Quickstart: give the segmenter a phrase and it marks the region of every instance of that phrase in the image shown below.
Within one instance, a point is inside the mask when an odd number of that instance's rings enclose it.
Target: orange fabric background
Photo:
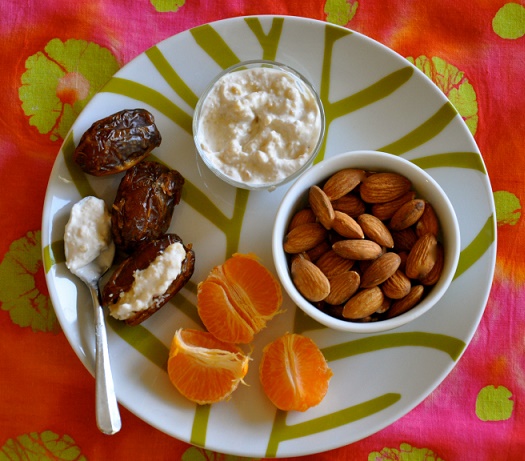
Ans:
[[[73,352],[57,324],[48,329],[13,320],[13,286],[20,287],[20,296],[34,312],[49,309],[39,246],[43,204],[48,178],[63,138],[33,122],[22,104],[20,92],[29,57],[44,51],[50,40],[83,40],[109,50],[119,67],[161,40],[186,29],[223,18],[256,14],[289,14],[338,23],[381,42],[406,57],[438,57],[461,71],[476,91],[478,120],[475,136],[488,170],[496,200],[498,223],[498,263],[492,293],[480,327],[461,361],[435,393],[408,415],[381,432],[355,444],[329,452],[300,458],[305,460],[366,459],[387,447],[397,450],[376,459],[519,460],[525,451],[525,343],[521,327],[525,328],[523,226],[521,203],[524,192],[525,72],[525,2],[515,1],[517,13],[506,19],[509,30],[517,31],[515,39],[500,36],[501,27],[493,22],[501,9],[512,2],[501,0],[460,1],[454,0],[284,0],[178,1],[130,0],[26,1],[4,0],[0,6],[3,71],[0,76],[0,182],[3,192],[0,204],[0,258],[3,269],[0,292],[0,459],[28,459],[23,452],[16,458],[9,450],[10,442],[28,434],[49,432],[71,436],[80,453],[75,459],[104,460],[177,460],[236,459],[198,449],[163,434],[122,408],[123,430],[113,437],[104,436],[97,430],[94,419],[94,381]],[[481,388],[488,385],[503,386],[511,391],[514,407],[509,419],[480,422],[473,410],[465,411]],[[16,245],[22,245],[31,257],[20,262]],[[54,452],[38,459],[61,459]],[[33,100],[35,113],[46,110]],[[162,5],[171,6],[172,11],[163,11]]]

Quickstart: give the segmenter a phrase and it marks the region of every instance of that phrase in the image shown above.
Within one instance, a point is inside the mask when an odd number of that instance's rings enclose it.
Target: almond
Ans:
[[[307,253],[305,252],[301,252],[303,253],[293,254],[290,257],[290,263],[293,263],[294,260],[300,258],[310,261],[310,258],[309,258]],[[291,268],[291,265],[290,266]]]
[[[434,234],[429,233],[419,238],[409,253],[407,258],[405,272],[408,277],[412,279],[420,279],[427,276],[436,262],[437,258],[437,240]]]
[[[360,291],[349,299],[344,306],[343,311],[343,316],[348,319],[362,319],[374,313],[382,306],[384,299],[383,293],[379,287],[375,287],[369,288]]]
[[[418,239],[418,236],[413,228],[408,228],[400,231],[393,231],[392,234],[394,242],[394,249],[399,252],[404,251],[410,251]]]
[[[323,187],[323,190],[331,201],[336,200],[347,194],[351,191],[365,178],[366,174],[364,170],[348,168],[339,171],[334,174],[328,179]]]
[[[323,240],[323,241],[314,247],[309,250],[306,251],[307,256],[308,254],[308,259],[312,261],[312,262],[316,262],[323,255],[329,251],[332,251],[331,246],[331,244],[327,241],[329,240]]]
[[[341,257],[331,249],[323,254],[316,262],[316,264],[327,277],[332,277],[338,274],[349,271],[354,264],[353,260]]]
[[[293,282],[299,292],[308,300],[312,302],[316,302],[321,301],[327,297],[330,292],[330,283],[328,279],[316,265],[306,259],[299,256],[293,259],[291,266],[291,274]]]
[[[400,299],[406,296],[410,292],[411,286],[411,282],[409,278],[404,274],[404,272],[398,269],[395,273],[382,284],[381,287],[385,296],[392,299]]]
[[[425,201],[420,199],[414,199],[402,205],[396,212],[392,217],[389,224],[390,229],[395,231],[399,231],[408,228],[414,224],[419,220],[423,213],[425,208]]]
[[[419,237],[427,233],[431,233],[437,236],[439,232],[439,222],[437,216],[433,207],[426,201],[424,211],[416,225],[416,233]]]
[[[315,185],[310,187],[309,194],[309,202],[312,210],[320,222],[326,229],[330,229],[332,227],[332,223],[334,219],[334,211],[331,203],[328,197],[322,189]]]
[[[391,232],[381,220],[371,214],[363,213],[358,217],[357,221],[361,228],[365,236],[382,246],[389,248],[393,248],[394,242]]]
[[[364,238],[364,234],[362,229],[356,220],[347,214],[340,211],[334,211],[334,218],[332,222],[332,229],[340,235],[347,238],[351,238],[360,239]]]
[[[349,239],[336,242],[332,245],[332,249],[341,257],[354,260],[366,260],[375,259],[381,255],[383,251],[381,246],[376,243],[369,240],[354,240]]]
[[[362,273],[360,288],[370,288],[379,285],[391,277],[397,270],[401,262],[401,258],[395,253],[389,252],[382,255],[372,262],[372,264]]]
[[[387,312],[387,318],[392,318],[397,316],[411,309],[418,304],[422,297],[424,293],[424,287],[421,285],[417,285],[412,287],[408,295],[403,298],[393,302],[390,308]]]
[[[443,247],[438,241],[437,250],[437,256],[436,261],[434,265],[430,271],[425,277],[421,278],[421,283],[426,286],[435,285],[438,281],[441,275],[443,269],[444,263],[444,252]]]
[[[349,194],[333,201],[332,200],[332,205],[335,210],[343,212],[355,218],[361,214],[365,212],[366,208],[365,204],[358,195]]]
[[[390,307],[392,303],[392,299],[388,298],[389,297],[384,296],[383,302],[381,306],[375,311],[375,314],[384,314]]]
[[[372,205],[371,209],[371,213],[378,218],[383,221],[390,219],[399,208],[405,203],[409,201],[414,199],[416,195],[414,191],[409,191],[404,194],[398,198],[388,202],[382,203],[377,203]]]
[[[411,189],[411,182],[406,178],[400,174],[389,172],[385,172],[383,173],[376,173],[369,176],[361,183],[360,190],[361,198],[368,203],[382,203],[391,201],[399,197]]]
[[[348,271],[337,274],[333,277],[329,278],[330,286],[330,292],[324,301],[329,304],[334,305],[339,305],[346,302],[357,290],[359,287],[360,281],[360,277],[358,273],[354,271]]]
[[[399,269],[403,271],[404,273],[406,266],[406,261],[408,257],[408,252],[406,251],[399,251],[398,254],[399,255],[401,259],[401,263]]]
[[[294,228],[302,224],[316,222],[316,216],[310,208],[303,208],[294,214],[288,226],[288,232]]]
[[[327,231],[320,223],[314,222],[316,223],[306,223],[298,226],[291,230],[285,237],[283,245],[284,251],[291,254],[304,252],[313,248],[327,238]]]

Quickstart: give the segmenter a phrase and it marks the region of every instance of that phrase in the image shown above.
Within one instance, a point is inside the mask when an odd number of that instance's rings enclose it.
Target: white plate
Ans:
[[[489,181],[480,153],[465,124],[436,86],[403,58],[373,40],[338,26],[302,18],[264,16],[228,19],[186,31],[164,41],[127,64],[86,107],[73,126],[54,165],[46,197],[43,218],[43,252],[50,295],[63,330],[84,365],[93,372],[94,352],[92,313],[87,289],[63,265],[63,231],[72,205],[86,195],[95,194],[111,205],[121,176],[101,178],[86,177],[72,162],[71,155],[81,135],[94,121],[125,108],[144,107],[153,113],[164,140],[154,155],[182,173],[186,181],[182,203],[176,208],[170,230],[194,246],[197,262],[192,282],[168,305],[138,327],[127,327],[110,320],[109,345],[119,403],[153,426],[174,437],[219,452],[255,457],[296,456],[329,450],[369,436],[405,415],[435,389],[453,368],[477,328],[489,294],[495,262],[495,210]],[[233,252],[254,252],[273,271],[270,236],[277,205],[289,185],[272,192],[245,192],[225,185],[198,164],[191,137],[191,117],[199,94],[220,70],[238,61],[259,58],[272,59],[286,63],[310,79],[322,96],[327,117],[326,157],[356,149],[385,150],[416,162],[435,178],[449,196],[458,216],[462,240],[462,252],[457,276],[438,306],[414,323],[386,334],[361,336],[332,331],[308,321],[287,297],[284,301],[285,313],[275,318],[255,339],[251,365],[246,380],[248,386],[241,386],[230,401],[202,407],[189,403],[171,385],[164,367],[173,332],[180,327],[200,327],[195,312],[195,285]],[[320,405],[302,413],[276,411],[262,391],[257,377],[261,348],[275,337],[292,330],[311,336],[323,350],[334,373],[327,396]]]

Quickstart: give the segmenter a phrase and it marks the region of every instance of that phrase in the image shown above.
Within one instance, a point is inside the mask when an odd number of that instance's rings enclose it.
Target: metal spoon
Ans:
[[[115,247],[113,243],[92,262],[71,272],[86,284],[89,289],[93,302],[95,326],[96,352],[96,365],[95,369],[96,389],[96,415],[97,425],[101,432],[110,435],[117,433],[121,428],[121,420],[111,371],[104,314],[100,301],[99,280],[107,271],[111,265],[115,254]]]

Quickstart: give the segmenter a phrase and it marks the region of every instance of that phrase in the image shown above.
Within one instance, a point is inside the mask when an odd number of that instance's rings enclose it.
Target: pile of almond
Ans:
[[[285,252],[290,255],[291,275],[296,288],[307,299],[329,315],[351,321],[376,321],[391,318],[406,312],[420,302],[441,275],[444,255],[442,243],[438,239],[440,228],[438,219],[431,204],[417,196],[410,181],[402,175],[391,172],[370,172],[359,169],[349,168],[336,172],[321,186],[314,185],[308,191],[308,206],[295,213],[291,220],[283,243]]]

